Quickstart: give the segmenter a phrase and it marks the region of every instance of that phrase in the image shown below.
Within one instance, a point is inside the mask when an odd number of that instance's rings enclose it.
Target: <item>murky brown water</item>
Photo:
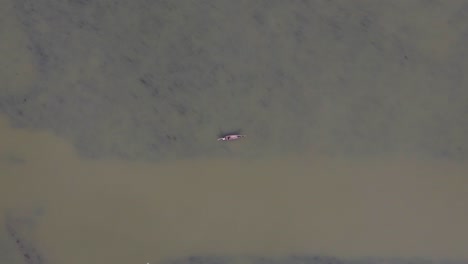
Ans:
[[[0,263],[54,264],[59,263],[157,263],[194,255],[283,257],[295,254],[335,256],[339,258],[375,256],[385,259],[405,257],[468,259],[468,121],[468,80],[465,74],[468,70],[468,5],[463,1],[213,1],[182,2],[166,1],[89,1],[21,0],[0,2],[0,188],[0,227]],[[218,133],[240,129],[248,136],[239,142],[216,142]],[[331,261],[297,262],[293,264],[331,264]],[[214,264],[194,259],[190,264]]]
[[[387,256],[466,257],[468,211],[466,204],[468,197],[468,168],[466,164],[433,160],[421,160],[411,157],[393,157],[359,160],[326,159],[316,155],[311,150],[310,155],[251,161],[214,159],[181,161],[156,164],[121,160],[87,161],[80,159],[70,145],[49,133],[13,129],[1,118],[1,137],[2,177],[0,210],[28,220],[28,226],[34,225],[27,234],[29,240],[53,263],[147,263],[172,257],[203,253],[234,255],[279,255],[294,252],[331,254],[341,256]]]

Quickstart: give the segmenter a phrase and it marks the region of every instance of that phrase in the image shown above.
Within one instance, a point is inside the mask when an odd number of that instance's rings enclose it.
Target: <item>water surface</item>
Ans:
[[[22,0],[0,2],[0,53],[0,225],[0,263],[189,263],[193,264],[228,263],[418,263],[448,259],[468,260],[468,210],[465,205],[468,198],[468,100],[467,59],[468,5],[463,1],[272,1],[88,1]],[[238,130],[248,135],[243,141],[217,142],[218,134]]]

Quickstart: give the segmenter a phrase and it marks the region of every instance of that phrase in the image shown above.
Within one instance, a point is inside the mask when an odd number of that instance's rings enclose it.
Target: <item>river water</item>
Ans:
[[[151,1],[91,1],[22,0],[1,2],[0,123],[0,226],[0,263],[199,263],[279,263],[332,263],[326,259],[293,260],[288,256],[331,256],[344,262],[370,263],[368,257],[378,258],[375,263],[408,263],[415,257],[429,260],[468,259],[468,161],[468,109],[467,68],[468,6],[464,1],[206,1],[191,2]],[[248,135],[240,141],[218,142],[216,137],[231,131]]]

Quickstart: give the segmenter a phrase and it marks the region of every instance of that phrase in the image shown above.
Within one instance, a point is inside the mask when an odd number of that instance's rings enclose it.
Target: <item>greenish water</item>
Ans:
[[[400,257],[466,259],[468,209],[463,204],[468,198],[468,103],[468,47],[468,3],[464,1],[110,1],[0,0],[0,55],[0,217],[6,228],[0,231],[0,263],[136,263],[161,262],[193,255],[285,257],[292,254],[325,255],[347,258],[381,257],[387,261]],[[219,134],[239,130],[248,137],[238,142],[217,142]],[[319,264],[330,260],[284,260]],[[201,258],[187,262],[210,264],[213,260]],[[241,258],[234,261],[258,263],[262,260]]]

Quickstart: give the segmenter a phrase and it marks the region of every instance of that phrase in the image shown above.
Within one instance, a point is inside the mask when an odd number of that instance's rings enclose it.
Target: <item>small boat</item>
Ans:
[[[246,136],[244,135],[240,135],[234,134],[232,135],[228,135],[221,137],[216,140],[221,141],[230,141],[240,139]]]

